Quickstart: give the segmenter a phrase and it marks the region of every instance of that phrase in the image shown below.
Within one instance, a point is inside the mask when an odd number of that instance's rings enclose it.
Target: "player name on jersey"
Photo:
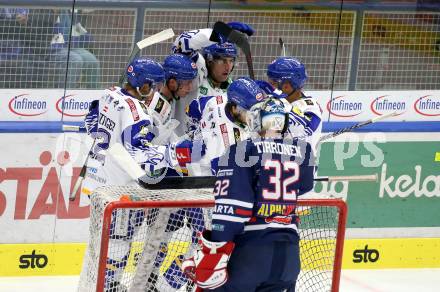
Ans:
[[[285,155],[302,157],[301,153],[298,149],[298,146],[274,142],[264,141],[260,141],[262,142],[253,142],[256,146],[258,153],[267,153],[280,154]]]
[[[105,116],[105,115],[101,113],[99,117],[99,124],[103,126],[112,131],[114,130],[115,125],[116,125],[114,121],[113,121],[109,118]]]

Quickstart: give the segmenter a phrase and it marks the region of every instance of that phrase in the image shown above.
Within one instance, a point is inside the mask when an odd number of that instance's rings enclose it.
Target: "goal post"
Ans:
[[[301,272],[298,278],[296,291],[328,291],[335,292],[339,291],[346,224],[347,218],[347,204],[341,199],[298,199],[297,204],[297,212],[301,220],[299,225],[300,239]],[[320,249],[319,253],[325,260],[313,256],[317,245]],[[320,278],[321,283],[315,286],[313,278]],[[326,274],[332,266],[330,275]],[[307,268],[313,271],[308,273]]]
[[[90,235],[79,283],[79,291],[119,292],[140,291],[168,292],[175,291],[192,291],[193,285],[180,270],[181,261],[185,258],[191,256],[197,246],[196,234],[204,228],[210,228],[210,221],[214,200],[211,188],[195,189],[178,189],[148,190],[136,185],[131,186],[108,186],[97,189],[91,196]],[[299,229],[300,241],[301,272],[298,278],[296,291],[338,291],[342,259],[347,209],[344,201],[336,199],[298,199],[297,212],[300,218]],[[117,275],[117,285],[109,285],[108,276]],[[116,260],[109,263],[109,258]]]

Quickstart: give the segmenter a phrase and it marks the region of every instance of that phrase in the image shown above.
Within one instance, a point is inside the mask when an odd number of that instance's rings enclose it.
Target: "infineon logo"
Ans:
[[[9,110],[14,114],[20,116],[36,116],[41,115],[47,112],[47,101],[43,100],[38,100],[32,97],[28,94],[22,94],[13,97],[8,104]]]
[[[406,103],[403,101],[395,101],[391,100],[391,97],[387,95],[377,97],[371,102],[370,107],[371,111],[375,114],[379,116],[389,113],[398,111],[397,112],[398,114],[402,114],[406,109]]]
[[[358,115],[362,113],[362,106],[363,108],[362,102],[355,102],[348,100],[348,98],[344,96],[337,96],[329,101],[327,104],[327,109],[331,115],[339,117],[353,117]]]
[[[439,97],[432,97],[432,95],[426,95],[421,97],[416,100],[413,106],[415,111],[419,114],[425,116],[440,116],[440,101]]]
[[[76,117],[85,116],[87,113],[91,102],[78,100],[78,99],[77,97],[76,99],[74,94],[70,95],[66,95],[64,98],[62,97],[56,101],[56,108],[58,112],[66,116],[72,117]]]

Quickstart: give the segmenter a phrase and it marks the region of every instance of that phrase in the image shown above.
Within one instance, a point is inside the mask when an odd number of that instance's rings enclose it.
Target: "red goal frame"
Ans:
[[[110,233],[111,217],[113,210],[121,208],[194,208],[212,208],[215,204],[214,200],[181,200],[177,201],[115,201],[111,202],[105,207],[104,214],[100,247],[99,263],[96,288],[97,292],[104,292],[105,276],[105,272]],[[333,267],[332,283],[331,292],[338,292],[339,290],[342,262],[347,216],[347,205],[342,199],[297,199],[297,206],[322,206],[335,207],[339,209],[338,224],[336,238],[335,257]]]

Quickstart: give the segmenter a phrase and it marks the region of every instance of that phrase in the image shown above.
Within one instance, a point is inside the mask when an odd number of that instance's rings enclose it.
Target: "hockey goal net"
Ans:
[[[98,189],[91,197],[90,235],[79,283],[78,291],[110,291],[114,292],[131,291],[193,291],[193,286],[181,271],[180,266],[183,258],[191,256],[196,246],[196,234],[204,228],[210,228],[210,215],[214,202],[211,189],[181,189],[147,190],[139,186],[111,186]],[[296,287],[296,291],[338,291],[339,286],[346,217],[346,205],[342,200],[330,199],[298,200],[297,211],[300,217],[301,259],[301,270]]]

